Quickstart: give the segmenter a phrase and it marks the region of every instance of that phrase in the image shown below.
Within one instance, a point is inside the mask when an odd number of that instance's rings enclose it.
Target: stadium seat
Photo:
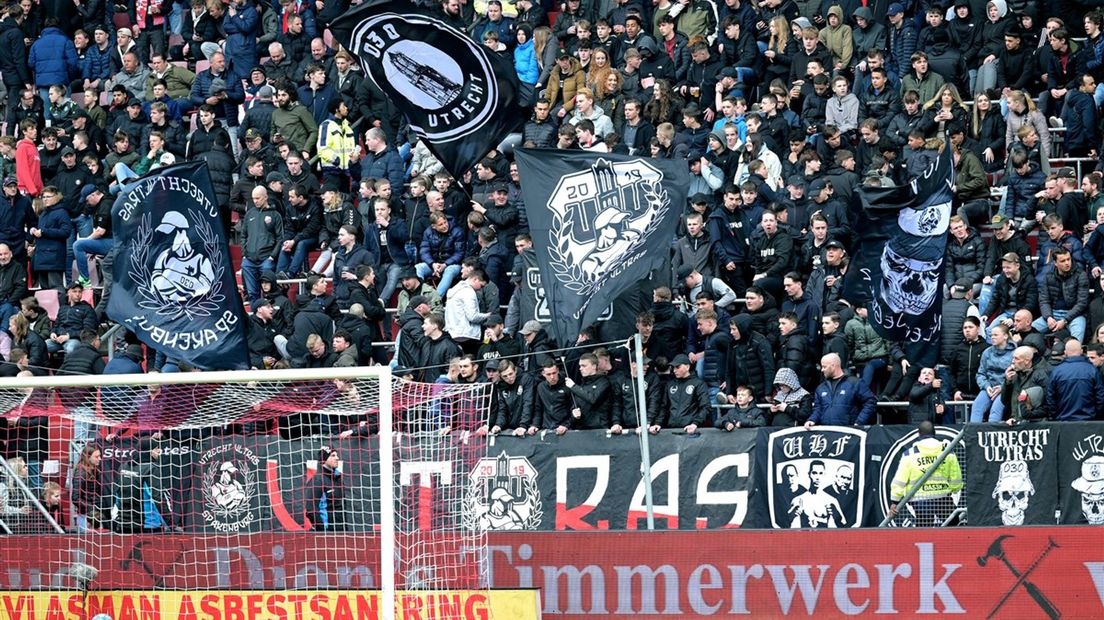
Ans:
[[[35,297],[38,301],[41,307],[46,310],[48,316],[51,321],[56,320],[57,315],[60,305],[57,289],[41,289],[35,292]]]
[[[197,60],[196,65],[195,73],[198,74],[205,70],[210,69],[210,61],[204,58],[204,59]]]
[[[324,30],[323,37],[324,43],[327,49],[334,49],[334,38],[331,30],[327,28]]]
[[[116,30],[123,28],[130,28],[131,24],[129,13],[121,12],[123,13],[114,13],[112,19],[114,25]]]

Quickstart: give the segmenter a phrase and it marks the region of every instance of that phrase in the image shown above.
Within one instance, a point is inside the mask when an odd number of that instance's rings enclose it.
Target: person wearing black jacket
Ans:
[[[1027,309],[1034,317],[1039,311],[1039,297],[1036,279],[1022,269],[1019,255],[1010,251],[1001,258],[1002,274],[995,279],[993,296],[982,312],[991,325],[1003,320],[1011,318],[1018,309]]]
[[[34,211],[30,198],[19,192],[17,178],[13,175],[3,179],[3,189],[0,198],[0,242],[8,246],[12,254],[13,261],[25,267],[28,259],[26,250],[27,242],[32,238],[26,232],[37,225],[37,216]],[[14,300],[17,304],[19,299]]]
[[[387,313],[383,303],[377,292],[376,274],[374,268],[369,265],[359,265],[356,270],[356,282],[348,285],[349,292],[350,314],[354,314],[354,310],[359,306],[358,317],[366,323],[366,338],[358,340],[357,344],[362,360],[370,353],[372,360],[379,364],[387,364],[387,354],[382,347],[370,346],[371,342],[382,341],[384,337],[382,323]]]
[[[375,219],[365,227],[364,236],[376,238],[379,249],[379,276],[382,281],[382,287],[378,286],[380,297],[385,303],[389,303],[393,294],[399,286],[399,276],[404,267],[410,266],[412,262],[405,249],[410,233],[410,228],[405,220],[393,214],[390,201],[384,198],[378,198],[373,201],[373,206]]]
[[[300,295],[297,299],[299,306],[292,322],[292,328],[288,340],[288,354],[291,359],[305,358],[308,353],[306,343],[308,337],[312,334],[318,334],[326,343],[332,340],[334,322],[340,318],[340,312],[332,295],[326,293],[328,282],[320,276],[311,276],[307,278],[306,286],[309,291],[309,295]]]
[[[521,354],[522,348],[520,341],[514,336],[505,332],[503,318],[499,313],[492,313],[483,324],[483,342],[478,351],[477,359],[488,360],[502,358],[513,358]]]
[[[297,275],[301,273],[310,251],[317,248],[319,235],[322,225],[321,207],[302,185],[295,184],[289,187],[284,216],[284,237],[281,241],[281,249],[276,268],[276,272]]]
[[[840,314],[831,312],[824,315],[821,319],[821,327],[824,340],[822,345],[821,356],[831,353],[836,353],[840,357],[843,367],[849,367],[849,357],[847,343],[843,332],[841,329],[842,320]]]
[[[418,357],[425,337],[423,327],[424,320],[431,312],[429,301],[425,296],[417,295],[411,298],[406,308],[398,317],[399,333],[397,337],[395,360],[400,368],[412,369],[418,365]]]
[[[761,219],[761,226],[753,232],[751,240],[752,250],[753,282],[759,287],[775,295],[781,294],[783,287],[783,278],[792,268],[795,261],[794,256],[793,238],[789,232],[780,230],[775,213],[768,210],[763,212]]]
[[[0,22],[0,74],[8,91],[7,107],[7,133],[13,136],[16,126],[14,112],[18,106],[24,89],[33,89],[34,82],[27,59],[28,47],[24,42],[24,34],[20,27],[24,20],[22,7],[10,6],[7,10],[7,17]]]
[[[564,378],[565,383],[572,394],[574,405],[571,412],[574,419],[573,427],[578,430],[601,429],[609,429],[612,425],[612,391],[608,377],[598,373],[598,358],[594,355],[589,353],[583,355],[579,360],[580,381],[576,383],[570,376]]]
[[[270,300],[262,298],[252,302],[252,310],[247,327],[247,341],[251,367],[255,369],[264,369],[273,368],[281,356],[274,339],[279,335],[274,322],[274,306]]]
[[[519,372],[518,367],[510,360],[493,359],[488,361],[485,368],[486,372],[498,372],[499,380],[494,383],[493,406],[490,433],[495,434],[506,431],[515,436],[522,437],[529,431],[535,432],[535,427],[531,426],[533,400],[537,387],[535,379],[530,375]]]
[[[425,336],[418,359],[417,366],[420,370],[420,381],[433,384],[440,375],[445,374],[451,360],[462,355],[462,350],[444,329],[445,325],[443,317],[439,315],[430,315],[423,320],[423,335]]]
[[[28,295],[26,265],[14,260],[12,251],[8,245],[0,242],[0,328],[7,326],[10,318],[19,313],[21,301]]]
[[[645,393],[645,413],[647,426],[664,426],[666,415],[665,386],[658,375],[649,368],[651,360],[645,356],[643,370],[638,366],[634,352],[629,350],[629,372],[615,371],[607,375],[615,392],[620,392],[621,405],[620,419],[613,419],[612,434],[619,434],[638,427],[637,382],[638,373],[644,371]]]
[[[726,410],[724,414],[716,419],[715,428],[731,432],[738,428],[756,428],[766,426],[767,420],[764,411],[756,405],[752,388],[741,384],[735,391],[735,395],[729,397],[729,403],[735,406]]]
[[[802,385],[813,385],[815,371],[810,360],[813,354],[809,349],[806,337],[797,327],[797,316],[790,312],[784,312],[779,315],[778,322],[781,336],[780,347],[777,354],[777,368],[789,368],[797,374]]]
[[[79,346],[82,331],[87,330],[95,331],[99,325],[96,313],[92,306],[83,300],[84,286],[78,281],[70,284],[59,307],[50,336],[47,347],[52,354],[64,349],[68,354]]]
[[[978,394],[978,389],[976,377],[979,369],[982,355],[989,346],[980,336],[980,321],[974,317],[967,317],[964,321],[962,327],[963,338],[954,348],[951,358],[950,368],[951,374],[951,390],[954,401],[971,400]]]
[[[539,430],[554,430],[557,435],[562,435],[572,428],[574,421],[572,411],[575,407],[572,392],[561,377],[557,363],[550,358],[541,368],[541,375],[544,380],[537,387],[533,407],[533,413],[528,434],[533,435]]]
[[[765,337],[773,350],[777,348],[780,338],[778,327],[778,307],[775,297],[767,293],[758,286],[754,285],[749,287],[745,293],[745,313],[752,319],[751,330]]]
[[[775,366],[772,348],[766,337],[755,331],[752,317],[747,314],[740,314],[729,321],[729,332],[732,338],[732,344],[728,351],[726,385],[730,391],[737,386],[748,386],[757,397],[765,397],[771,392],[771,382],[775,373]]]
[[[689,434],[693,434],[707,421],[710,407],[708,385],[691,372],[690,359],[684,355],[678,355],[671,363],[673,377],[667,384],[668,415],[664,426],[667,428],[680,429]],[[649,428],[649,433],[654,434],[659,432],[661,426],[652,424]]]
[[[315,531],[326,532],[343,531],[347,524],[347,518],[344,500],[345,488],[340,467],[340,458],[337,451],[329,447],[323,447],[319,456],[317,472],[310,482],[306,493],[307,499],[307,508],[306,515]]]
[[[687,338],[689,321],[688,317],[671,302],[672,292],[668,287],[657,287],[653,292],[653,303],[650,311],[654,319],[648,350],[651,356],[657,357],[661,356],[670,361],[678,354],[686,351]]]

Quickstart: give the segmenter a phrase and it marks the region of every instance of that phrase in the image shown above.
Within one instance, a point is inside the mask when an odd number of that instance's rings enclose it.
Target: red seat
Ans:
[[[35,297],[38,301],[40,306],[46,311],[49,318],[52,321],[56,320],[57,315],[60,305],[57,289],[41,289],[35,292]]]
[[[121,13],[114,13],[112,19],[114,25],[117,30],[123,28],[131,28],[131,23],[130,18],[128,13],[123,12]]]

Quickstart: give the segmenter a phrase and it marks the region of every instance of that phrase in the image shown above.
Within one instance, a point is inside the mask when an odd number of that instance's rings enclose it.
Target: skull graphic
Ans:
[[[1104,456],[1097,455],[1088,458],[1082,464],[1081,477],[1071,482],[1071,487],[1081,494],[1082,513],[1090,525],[1104,525]]]
[[[1030,479],[1028,466],[1025,461],[1016,460],[1002,463],[997,483],[992,494],[993,498],[997,499],[999,508],[1002,514],[1002,523],[1007,526],[1019,525],[1023,524],[1030,497],[1036,492]]]
[[[893,312],[914,315],[920,315],[929,308],[935,299],[938,289],[939,278],[942,268],[943,256],[930,261],[911,258],[902,255],[886,244],[881,258],[882,286],[880,295]]]

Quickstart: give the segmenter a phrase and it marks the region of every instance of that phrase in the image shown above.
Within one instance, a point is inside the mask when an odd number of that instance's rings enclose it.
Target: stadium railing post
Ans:
[[[644,484],[647,530],[654,530],[654,513],[650,450],[650,437],[646,409],[646,387],[644,379],[644,367],[641,336],[638,332],[634,337],[634,353],[638,371],[636,378],[636,400],[639,434],[641,445],[641,473]]]

